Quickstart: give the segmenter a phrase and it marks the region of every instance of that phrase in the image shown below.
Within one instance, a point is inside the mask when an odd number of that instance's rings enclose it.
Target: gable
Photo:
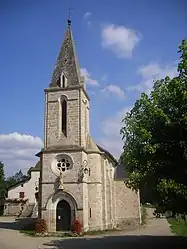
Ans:
[[[8,191],[12,189],[16,189],[14,188],[21,186],[23,184],[28,182],[31,178],[29,175],[28,177],[23,180],[16,183],[7,188]]]

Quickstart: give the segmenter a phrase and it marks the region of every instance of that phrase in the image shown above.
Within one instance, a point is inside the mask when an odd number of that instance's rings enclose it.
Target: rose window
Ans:
[[[72,159],[69,155],[65,154],[61,154],[56,156],[56,160],[55,167],[58,172],[64,172],[72,168],[73,167],[73,163]]]
[[[72,157],[66,154],[60,154],[56,155],[51,165],[51,169],[53,173],[57,176],[60,176],[60,172],[63,172],[64,173],[68,171],[73,168],[73,164],[74,164]]]
[[[68,159],[63,159],[65,158],[58,160],[57,163],[57,167],[60,172],[62,169],[63,173],[64,171],[69,169],[71,165]]]

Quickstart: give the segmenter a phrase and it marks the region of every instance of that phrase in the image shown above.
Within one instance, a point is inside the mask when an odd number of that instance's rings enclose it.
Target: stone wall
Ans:
[[[47,154],[43,154],[42,179],[42,208],[44,208],[45,207],[50,196],[56,192],[58,188],[58,176],[57,176],[52,172],[51,167],[54,159],[55,161],[55,156],[60,154],[62,153],[45,153]],[[64,153],[71,157],[72,157],[73,163],[73,168],[63,173],[64,189],[64,191],[66,191],[73,194],[73,196],[76,196],[79,204],[82,208],[82,188],[80,184],[77,184],[78,178],[78,173],[81,166],[82,160],[82,153],[80,152],[73,152],[69,153]]]
[[[141,221],[140,203],[139,192],[137,193],[126,187],[126,186],[123,181],[115,181],[115,190],[116,210],[116,214],[115,216],[117,225],[122,228],[127,226],[128,225],[140,225]]]
[[[75,152],[73,151],[68,153],[64,153],[72,158],[73,162],[73,168],[63,173],[63,179],[64,185],[63,183],[64,189],[62,190],[58,190],[58,176],[53,173],[51,169],[51,166],[55,157],[62,153],[44,153],[42,161],[43,161],[41,180],[41,185],[42,201],[41,205],[42,211],[42,218],[46,219],[48,224],[48,228],[53,230],[56,229],[56,207],[60,199],[53,200],[56,193],[60,193],[59,198],[63,197],[63,194],[66,193],[70,195],[75,201],[77,206],[75,212],[76,210],[76,215],[80,218],[82,223],[86,222],[85,212],[83,216],[82,211],[84,206],[85,208],[87,204],[85,199],[83,197],[83,192],[87,199],[86,193],[86,189],[83,183],[78,183],[78,175],[82,162],[84,158],[83,152]],[[88,227],[88,224],[84,225]]]
[[[10,203],[6,203],[4,207],[4,215],[7,216],[17,216],[21,213],[22,209],[21,203],[16,203],[12,202]]]
[[[50,89],[46,90],[45,113],[45,136],[44,142],[45,148],[52,146],[61,144],[66,145],[75,145],[79,146],[86,147],[86,139],[89,132],[89,101],[87,96],[82,88],[78,88],[72,89],[65,88],[63,89],[59,89],[56,91]],[[61,101],[60,103],[61,96],[65,96],[67,100],[67,136],[65,136],[61,130]]]
[[[45,123],[46,127],[45,132],[45,146],[48,147],[60,144],[67,145],[79,145],[79,138],[80,134],[79,125],[79,91],[78,89],[72,90],[65,89],[60,89],[60,91],[47,91],[46,95],[46,104]],[[67,98],[67,137],[65,136],[61,130],[60,121],[61,117],[60,104],[61,106],[60,97],[65,95]]]
[[[81,143],[80,143],[82,147],[86,148],[87,135],[90,133],[89,122],[89,101],[85,93],[81,88],[80,90],[80,129]]]

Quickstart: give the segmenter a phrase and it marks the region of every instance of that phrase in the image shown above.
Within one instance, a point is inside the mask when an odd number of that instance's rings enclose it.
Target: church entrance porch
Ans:
[[[56,210],[56,231],[69,231],[71,227],[71,208],[68,202],[64,200],[62,200],[58,202]]]
[[[42,219],[45,219],[47,223],[48,231],[49,232],[54,233],[57,231],[62,231],[62,232],[70,230],[72,222],[78,217],[79,220],[80,214],[81,211],[81,215],[83,210],[79,211],[79,209],[77,203],[73,196],[69,193],[65,191],[59,190],[53,194],[48,200],[45,207],[45,210],[42,210],[41,215]]]

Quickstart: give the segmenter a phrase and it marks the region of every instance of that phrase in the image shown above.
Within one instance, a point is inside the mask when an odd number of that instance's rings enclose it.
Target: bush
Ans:
[[[82,226],[80,222],[78,220],[74,220],[72,223],[71,230],[72,232],[79,235],[82,234]]]
[[[47,225],[45,220],[43,219],[37,219],[36,224],[36,228],[35,226],[36,233],[40,234],[48,232],[47,231]]]
[[[148,217],[147,211],[144,205],[143,207],[142,205],[141,210],[141,221],[142,221],[141,225],[145,225],[147,221],[147,215]]]
[[[170,225],[170,228],[172,232],[173,233],[178,236],[187,237],[187,221],[186,221],[183,219],[177,218],[179,219],[175,218],[169,218],[167,219]]]

